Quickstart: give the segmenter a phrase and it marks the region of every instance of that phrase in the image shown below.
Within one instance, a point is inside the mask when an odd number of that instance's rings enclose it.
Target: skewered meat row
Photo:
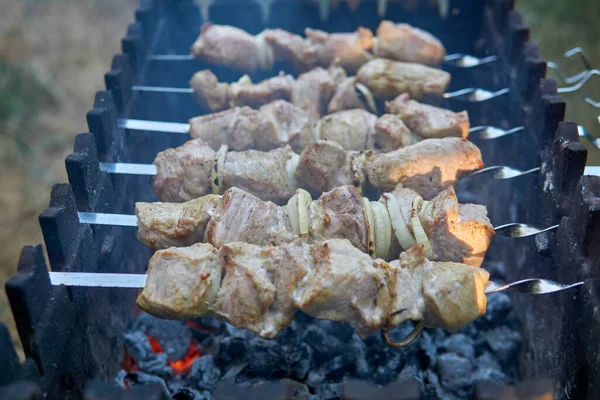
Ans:
[[[221,145],[226,145],[232,150],[239,151],[251,149],[269,150],[289,144],[296,152],[302,152],[309,144],[321,139],[329,139],[339,143],[349,150],[376,149],[387,152],[423,139],[456,136],[466,138],[469,133],[468,113],[464,112],[457,113],[419,103],[403,95],[387,104],[388,110],[399,113],[380,117],[360,109],[340,111],[318,119],[312,113],[283,100],[276,100],[261,107],[257,110],[246,107],[237,107],[222,112],[204,115],[190,119],[190,136],[194,139],[201,139],[217,150]]]
[[[358,249],[373,256],[386,259],[394,259],[402,251],[423,243],[427,255],[431,260],[461,262],[475,266],[480,266],[494,233],[484,206],[469,204],[459,204],[453,188],[443,191],[430,201],[426,201],[416,192],[399,185],[393,192],[384,194],[376,203],[361,197],[357,189],[352,186],[342,186],[329,191],[313,201],[306,191],[299,188],[285,206],[278,206],[271,202],[266,202],[238,188],[229,189],[222,195],[209,195],[183,203],[136,203],[136,213],[138,221],[138,240],[154,249],[161,249],[173,246],[184,247],[203,241],[217,247],[233,242],[244,242],[260,245],[271,243],[277,245],[290,242],[299,237],[305,241],[315,243],[337,238],[347,239]]]
[[[339,144],[332,141],[318,141],[310,146],[299,156],[288,146],[265,152],[250,150],[239,152],[227,152],[227,147],[223,145],[217,153],[207,144],[200,139],[190,140],[178,148],[168,149],[158,154],[154,162],[156,173],[152,180],[153,191],[161,201],[179,202],[191,200],[207,194],[220,194],[231,187],[237,187],[263,199],[279,203],[288,201],[298,187],[318,194],[343,185],[353,185],[361,189],[369,184],[379,191],[391,190],[399,183],[420,193],[428,200],[444,189],[455,184],[461,176],[483,166],[480,153],[476,146],[466,140],[457,138],[440,139],[430,139],[387,153],[345,151]],[[393,136],[385,131],[379,130],[373,133],[376,139],[391,141]]]
[[[440,65],[447,52],[440,41],[426,32],[406,24],[396,24],[384,20],[377,29],[377,38],[374,38],[371,30],[359,27],[355,32],[341,33],[332,33],[306,28],[303,37],[281,29],[268,29],[255,36],[233,26],[206,23],[202,25],[200,34],[191,49],[191,55],[208,63],[218,65],[251,74],[259,70],[270,71],[276,61],[288,63],[298,72],[305,72],[317,66],[328,68],[333,62],[352,74],[374,57],[384,57],[392,60],[436,66]]]
[[[420,96],[426,93],[444,91],[447,85],[444,73],[437,70],[431,70],[440,77],[435,79],[421,73],[421,68],[412,69],[412,64],[398,66],[398,63],[392,63],[391,67],[387,68],[388,61],[377,59],[370,62],[361,69],[358,77],[348,77],[342,68],[332,67],[326,70],[320,67],[302,74],[297,79],[281,72],[276,76],[255,84],[247,74],[234,83],[219,82],[215,74],[210,69],[196,72],[189,83],[202,107],[212,112],[222,111],[233,107],[246,106],[257,108],[278,99],[289,101],[297,106],[321,115],[349,109],[364,109],[377,113],[375,98],[368,85],[373,86],[375,93],[389,100],[389,93],[401,94],[405,91]],[[385,74],[379,73],[383,67]]]
[[[308,245],[298,241],[278,246],[260,246],[244,243],[231,243],[218,249],[208,244],[197,244],[187,248],[172,248],[156,252],[149,264],[146,283],[136,302],[147,313],[163,318],[180,319],[213,316],[224,320],[237,327],[247,329],[267,338],[272,338],[293,320],[297,309],[316,318],[348,322],[363,339],[382,328],[383,324],[389,317],[393,327],[407,320],[422,321],[426,327],[441,327],[451,331],[460,329],[485,313],[487,305],[485,291],[490,274],[484,270],[453,262],[433,262],[426,259],[422,247],[417,246],[402,254],[398,260],[388,263],[380,259],[373,260],[346,241],[333,239],[319,244]],[[400,314],[391,315],[395,310],[402,310]]]

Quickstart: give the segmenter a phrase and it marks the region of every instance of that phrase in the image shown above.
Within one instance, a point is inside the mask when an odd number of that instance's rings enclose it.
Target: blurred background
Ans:
[[[0,286],[0,321],[9,324],[14,340],[18,341],[11,312],[4,291],[4,282],[15,272],[22,245],[43,243],[37,216],[48,204],[50,188],[55,182],[66,182],[64,159],[72,150],[74,136],[87,130],[86,113],[92,106],[95,92],[104,88],[103,74],[109,69],[112,55],[120,51],[120,40],[133,16],[137,0],[0,0]],[[540,43],[544,59],[558,61],[569,76],[579,72],[584,68],[579,58],[564,59],[563,52],[575,46],[583,47],[594,65],[600,69],[600,26],[597,19],[600,14],[600,0],[516,0],[518,10],[522,12],[531,30],[531,40]],[[584,102],[584,97],[589,96],[600,102],[600,77],[593,77],[582,91],[564,96],[569,102],[566,119],[580,123],[596,136],[600,136],[599,110]],[[600,151],[589,147],[588,164],[600,165]]]

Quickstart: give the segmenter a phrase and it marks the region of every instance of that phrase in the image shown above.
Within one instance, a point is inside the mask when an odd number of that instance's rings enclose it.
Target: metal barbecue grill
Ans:
[[[189,94],[188,81],[195,71],[209,67],[223,81],[235,81],[242,75],[186,57],[203,21],[199,7],[191,0],[142,0],[122,42],[122,53],[114,56],[110,71],[105,74],[106,90],[96,93],[92,110],[87,113],[89,133],[80,133],[66,162],[69,183],[54,185],[49,206],[39,217],[53,278],[49,274],[41,245],[24,247],[16,274],[5,285],[27,359],[23,364],[18,361],[7,332],[0,328],[0,393],[7,399],[38,399],[42,392],[48,399],[91,399],[165,399],[162,389],[151,386],[120,392],[92,380],[113,381],[123,362],[123,334],[136,316],[136,288],[93,288],[53,285],[66,273],[144,274],[152,251],[137,240],[131,227],[134,202],[156,200],[147,176],[153,173],[151,163],[159,151],[185,143],[187,135],[159,131],[186,133],[185,122],[202,112]],[[507,232],[530,233],[532,237],[517,239],[498,234],[487,253],[486,261],[504,264],[508,283],[536,277],[579,286],[561,293],[543,296],[514,295],[513,300],[522,329],[521,377],[543,385],[547,378],[552,384],[543,387],[559,398],[600,398],[600,369],[598,345],[600,294],[596,279],[600,273],[600,178],[584,175],[587,151],[578,139],[582,127],[563,121],[565,106],[555,81],[544,79],[547,65],[535,44],[528,42],[529,31],[509,0],[450,0],[447,17],[425,0],[409,8],[401,1],[388,1],[385,19],[405,22],[428,31],[445,43],[450,56],[442,68],[452,74],[451,92],[469,95],[474,89],[486,90],[485,101],[463,96],[444,96],[443,106],[454,111],[468,110],[473,128],[472,140],[481,150],[486,166],[506,166],[461,181],[459,195],[487,206],[489,218],[496,226],[517,222],[544,232],[513,229]],[[307,25],[330,32],[353,31],[358,25],[374,29],[380,21],[376,2],[363,0],[355,12],[343,5],[330,11],[329,19],[320,19],[318,6],[307,0],[273,0],[266,21],[261,6],[255,1],[217,0],[209,8],[212,23],[237,26],[255,35],[266,27],[278,27],[300,34]],[[382,398],[404,392],[406,399],[421,399],[421,385],[411,382],[380,387],[355,382],[343,383],[339,398]],[[298,384],[285,381],[267,389],[236,392],[235,385],[223,385],[217,398],[292,398]],[[551,291],[547,285],[524,282],[524,290]],[[473,398],[483,398],[491,383],[474,388]],[[252,75],[255,82],[279,72],[278,64],[272,72]],[[186,90],[143,90],[139,87],[182,88]],[[102,225],[98,218],[108,218]]]

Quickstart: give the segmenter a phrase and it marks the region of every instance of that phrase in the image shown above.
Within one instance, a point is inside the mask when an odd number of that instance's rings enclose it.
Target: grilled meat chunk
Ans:
[[[313,125],[316,120],[314,115],[282,100],[278,100],[262,106],[258,111],[247,107],[238,107],[218,113],[210,114],[190,119],[190,136],[194,139],[200,139],[209,144],[211,148],[216,150],[222,145],[227,145],[231,150],[238,151],[252,149],[269,150],[284,146],[288,144],[294,149],[299,151],[312,141],[312,135]]]
[[[398,183],[415,190],[426,199],[430,199],[442,190],[455,184],[460,177],[472,171],[483,167],[480,150],[466,139],[452,138],[429,139],[386,153],[365,152],[360,154],[346,151],[339,145],[331,141],[318,141],[310,146],[301,154],[294,176],[297,182],[303,187],[314,192],[324,192],[342,184],[362,186],[365,175],[372,186],[381,192],[393,190]]]
[[[150,260],[148,266],[146,283],[136,302],[138,306],[149,313],[162,318],[173,319],[193,318],[199,315],[210,315],[210,308],[216,300],[221,283],[222,268],[217,256],[217,249],[209,244],[199,244],[188,247],[170,248],[156,252]]]
[[[329,104],[336,91],[337,83],[347,77],[341,68],[332,68],[328,70],[318,67],[308,72],[300,75],[297,80],[292,91],[292,98],[291,102],[296,106],[307,110],[319,116],[327,114]]]
[[[204,23],[201,28],[201,33],[191,48],[191,55],[207,63],[217,65],[225,66],[240,71],[252,74],[259,70],[268,70],[272,68],[274,61],[273,48],[266,43],[262,35],[253,36],[242,30],[233,26],[221,25],[216,25],[209,23]]]
[[[377,121],[375,125],[374,140],[378,148],[383,152],[388,152],[417,143],[420,139],[414,135],[405,124],[400,117],[390,114],[383,114]]]
[[[376,31],[377,37],[374,44],[373,52],[377,57],[386,58],[399,61],[423,64],[431,66],[439,66],[446,55],[446,50],[440,41],[428,32],[422,30],[403,23],[395,23],[388,21],[382,21]]]
[[[422,138],[436,138],[453,136],[467,138],[469,134],[470,125],[467,110],[457,113],[441,108],[421,103],[410,99],[409,94],[403,94],[391,101],[386,103],[386,112],[399,116],[412,132]]]
[[[228,83],[223,83],[219,82],[217,77],[211,70],[203,70],[195,73],[189,83],[194,92],[195,96],[201,107],[211,112],[222,111],[230,108],[230,98],[229,94],[230,86]]]
[[[348,322],[363,339],[380,329],[387,318],[394,326],[410,319],[417,321],[422,320],[427,327],[441,327],[451,330],[460,329],[486,312],[485,288],[490,274],[482,270],[457,263],[443,263],[431,262],[424,257],[422,246],[417,246],[400,256],[400,260],[389,263],[379,259],[374,260],[354,247],[346,240],[333,239],[316,245],[309,245],[299,241],[279,246],[258,246],[245,243],[231,243],[218,250],[210,245],[200,244],[187,248],[159,250],[151,259],[146,284],[136,303],[144,310],[159,317],[178,319],[211,316],[222,318],[235,326],[253,331],[264,337],[272,338],[293,320],[296,308],[318,318]],[[397,309],[403,312],[392,315]]]
[[[289,32],[281,29],[269,29],[265,31],[265,40],[273,49],[275,60],[288,63],[297,73],[308,71],[317,65],[316,50],[309,41],[301,36]]]
[[[358,81],[368,87],[376,98],[384,100],[390,100],[396,98],[399,94],[408,93],[412,98],[420,99],[427,95],[443,96],[450,82],[450,74],[444,71],[419,64],[401,62],[380,58],[376,58],[366,63],[358,70],[357,75]]]
[[[164,249],[172,246],[182,247],[205,241],[205,230],[217,206],[220,202],[222,196],[214,195],[208,195],[183,203],[151,203],[137,202],[135,211],[138,221],[137,239],[146,245],[155,249]]]
[[[375,115],[360,109],[354,109],[333,113],[322,118],[316,123],[314,136],[318,139],[323,139],[330,140],[339,144],[346,150],[354,150],[358,151],[374,147],[375,126],[378,119]]]
[[[472,171],[483,167],[483,163],[479,149],[465,139],[449,137],[440,139],[430,139],[387,153],[376,154],[372,153],[367,154],[365,164],[366,172],[369,182],[380,191],[389,191],[394,189],[398,183],[415,190],[425,199],[430,199],[442,190],[456,184],[459,178]],[[299,162],[302,163],[302,156]]]
[[[324,66],[328,66],[335,62],[335,64],[340,66],[346,71],[353,74],[365,63],[372,58],[370,51],[373,46],[373,34],[369,29],[359,28],[355,32],[347,33],[329,33],[319,30],[305,28],[305,34],[306,38],[312,45],[315,50],[318,65]]]
[[[384,194],[378,202],[369,202],[361,197],[356,187],[342,186],[324,194],[314,201],[298,202],[298,192],[284,207],[263,201],[240,189],[234,188],[227,190],[223,196],[211,195],[182,204],[164,203],[136,203],[136,212],[139,226],[138,237],[143,243],[156,249],[172,246],[185,246],[199,242],[206,242],[218,247],[232,242],[241,241],[256,245],[288,243],[298,236],[312,243],[319,243],[333,238],[347,239],[358,249],[380,258],[394,258],[403,250],[407,250],[417,244],[426,245],[429,250],[428,257],[441,261],[454,261],[476,266],[480,265],[494,232],[486,216],[485,207],[473,205],[459,205],[453,190],[449,189],[441,193],[430,202],[424,200],[414,191],[399,187],[392,193]],[[306,223],[305,228],[299,227],[302,223]]]
[[[306,267],[311,261],[308,247],[296,242],[280,246],[269,246],[261,247],[244,243],[233,243],[222,247],[219,251],[219,260],[225,271],[224,277],[216,301],[213,305],[211,311],[231,324],[255,332],[264,337],[272,338],[293,320],[296,312],[292,295],[293,290],[306,273]]]

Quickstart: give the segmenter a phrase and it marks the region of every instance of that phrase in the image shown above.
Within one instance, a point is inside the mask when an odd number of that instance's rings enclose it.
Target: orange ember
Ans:
[[[187,372],[192,366],[194,360],[200,356],[200,353],[196,343],[190,340],[190,346],[186,355],[180,360],[174,362],[170,362],[170,366],[171,366],[176,375]]]
[[[193,364],[194,360],[200,356],[198,345],[195,341],[191,340],[190,341],[189,347],[186,355],[181,359],[177,361],[172,361],[169,359],[168,361],[175,375],[178,375],[187,372]],[[123,363],[123,368],[127,371],[138,371],[139,369],[133,358],[125,348]],[[165,352],[157,339],[147,334],[147,339],[153,352],[158,354]]]

